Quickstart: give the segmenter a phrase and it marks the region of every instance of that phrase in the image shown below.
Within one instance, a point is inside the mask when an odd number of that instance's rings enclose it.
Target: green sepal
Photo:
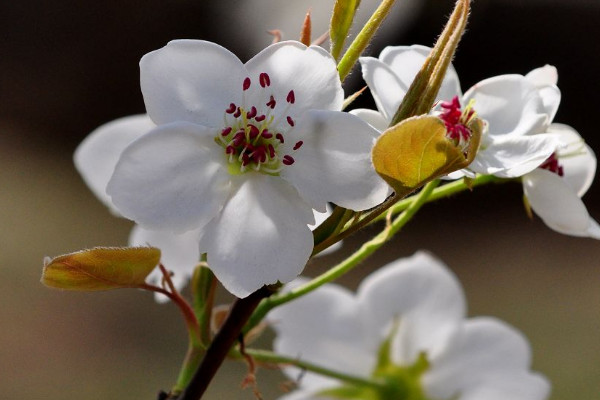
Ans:
[[[355,16],[356,11],[360,3],[360,0],[336,0],[334,6],[330,23],[330,31],[329,29],[331,47],[330,48],[330,52],[334,59],[338,60],[343,49],[346,38],[347,37]]]

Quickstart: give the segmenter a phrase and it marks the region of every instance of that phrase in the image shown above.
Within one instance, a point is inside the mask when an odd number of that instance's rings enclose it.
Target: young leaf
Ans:
[[[407,119],[383,132],[377,141],[372,151],[373,163],[377,173],[395,190],[400,199],[431,180],[465,167],[473,160],[478,146],[481,133],[481,124],[479,120],[475,120],[468,126],[473,130],[466,157],[462,150],[449,140],[446,136],[446,128],[443,121],[437,117],[424,115]]]
[[[353,21],[357,9],[360,3],[360,0],[338,0],[335,2],[330,25],[330,36],[331,48],[330,52],[334,59],[338,60],[344,46],[345,41]]]
[[[136,247],[134,248],[95,248],[59,256],[53,259],[45,260],[41,281],[45,286],[62,289],[85,291],[93,291],[115,289],[120,288],[139,287],[144,284],[147,276],[158,264],[160,260],[160,250],[152,247]]]

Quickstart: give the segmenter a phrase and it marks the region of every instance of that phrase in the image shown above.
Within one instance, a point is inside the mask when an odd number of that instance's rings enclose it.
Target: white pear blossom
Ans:
[[[591,237],[600,240],[600,226],[589,214],[581,198],[588,190],[594,178],[596,169],[596,158],[592,150],[574,129],[566,125],[556,123],[551,125],[549,131],[558,135],[561,145],[557,150],[543,165],[522,177],[524,192],[529,204],[535,213],[540,216],[547,226],[556,231],[567,235]]]
[[[128,124],[130,131],[114,148],[109,134],[102,134],[90,148],[79,151],[79,169],[96,194],[112,208],[136,222],[146,231],[163,231],[175,234],[197,232],[198,252],[207,253],[208,264],[225,287],[238,297],[245,297],[265,284],[290,281],[299,274],[311,253],[313,240],[308,224],[314,223],[313,209],[324,212],[328,201],[355,210],[371,208],[385,199],[388,188],[371,167],[370,150],[377,131],[356,117],[340,111],[344,97],[335,62],[326,51],[318,47],[307,47],[297,42],[283,42],[270,46],[245,64],[223,47],[206,41],[178,40],[144,56],[141,62],[141,86],[149,117],[137,116],[115,122],[113,133]],[[104,156],[94,150],[105,145],[107,149]],[[107,187],[105,177],[113,172]],[[103,165],[104,171],[96,170],[96,164]]]
[[[88,135],[84,141],[78,146],[74,155],[74,163],[86,183],[97,197],[117,216],[121,216],[105,190],[120,156],[124,149],[136,139],[147,133],[156,126],[147,115],[135,115],[114,120],[101,126]],[[161,249],[161,262],[172,274],[171,279],[175,287],[180,290],[186,285],[192,274],[194,267],[198,264],[200,255],[198,243],[199,231],[192,231],[181,234],[176,234],[166,231],[147,230],[136,224],[129,235],[129,246],[152,246]],[[320,212],[313,210],[315,225],[308,225],[312,230],[321,224],[331,213],[331,207],[327,206],[327,212]],[[147,281],[152,284],[161,285],[163,277],[160,269],[155,269],[148,277]],[[342,245],[340,241],[319,254],[323,255],[336,250]],[[165,302],[169,298],[157,292],[155,297],[158,302]]]
[[[277,334],[274,344],[275,351],[340,373],[387,382],[389,387],[384,394],[350,386],[339,380],[309,372],[305,373],[294,367],[285,367],[284,372],[298,383],[298,389],[281,398],[288,400],[359,398],[388,399],[408,398],[422,400],[542,400],[548,397],[550,386],[544,377],[530,370],[531,360],[530,347],[525,337],[513,327],[491,317],[467,318],[464,294],[457,279],[443,264],[427,254],[420,252],[409,258],[398,260],[375,272],[362,281],[356,293],[334,284],[327,284],[305,296],[272,311],[268,318]]]
[[[544,134],[556,112],[560,99],[560,92],[555,84],[536,84],[537,76],[548,72],[547,68],[525,76],[519,75],[503,75],[487,79],[476,84],[463,95],[461,90],[458,75],[451,64],[447,71],[437,97],[437,104],[450,104],[458,97],[460,105],[471,108],[486,124],[479,150],[474,160],[463,174],[453,173],[452,178],[475,173],[490,174],[505,178],[521,176],[542,164],[553,151],[556,145],[554,136]],[[386,47],[378,58],[368,57],[360,58],[364,78],[373,95],[378,111],[361,109],[351,111],[382,132],[387,128],[416,75],[431,50],[426,46],[415,45],[408,46]]]

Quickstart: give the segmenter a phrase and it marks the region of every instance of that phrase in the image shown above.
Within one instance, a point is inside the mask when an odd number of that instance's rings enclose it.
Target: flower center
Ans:
[[[443,110],[439,117],[444,121],[447,132],[447,137],[457,146],[466,151],[472,133],[468,125],[476,116],[476,112],[472,109],[473,100],[469,103],[465,109],[461,111],[461,106],[457,95],[449,102],[442,102],[440,105]]]
[[[263,72],[258,75],[258,84],[252,82],[250,77],[245,78],[242,85],[243,96],[241,104],[236,104],[232,102],[224,112],[224,127],[215,138],[216,143],[223,147],[228,164],[230,173],[234,175],[254,171],[272,175],[276,175],[286,166],[292,165],[295,161],[291,154],[286,154],[285,150],[290,148],[282,146],[295,126],[295,122],[289,112],[296,100],[294,91],[290,89],[285,99],[276,98],[274,92],[271,88],[271,79],[267,73]],[[252,104],[246,101],[246,95],[253,84],[257,87],[252,93],[256,103]],[[290,152],[294,152],[302,146],[303,141],[296,141]],[[285,101],[285,107],[275,110],[278,103]]]
[[[545,162],[539,166],[539,168],[544,169],[545,169],[556,174],[560,176],[564,176],[564,171],[563,167],[559,162],[556,152],[552,154],[551,154]]]

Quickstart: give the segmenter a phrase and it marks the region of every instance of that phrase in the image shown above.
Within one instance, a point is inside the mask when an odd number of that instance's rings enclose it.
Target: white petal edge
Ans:
[[[469,169],[478,173],[485,174],[491,174],[503,178],[511,178],[521,176],[535,169],[547,160],[555,151],[560,144],[556,135],[550,134],[536,134],[538,135],[517,136],[507,135],[494,137],[488,136],[487,144],[487,148],[480,148],[473,162],[469,165]]]
[[[317,289],[309,294],[275,309],[267,315],[271,325],[277,334],[274,344],[274,350],[278,353],[284,354],[317,364],[339,372],[345,372],[353,375],[368,377],[375,365],[377,346],[371,346],[364,341],[373,339],[363,331],[364,323],[360,318],[357,300],[352,292],[336,284],[327,284]],[[301,389],[315,391],[340,384],[335,380],[309,372],[300,382]],[[297,377],[300,371],[295,368],[285,368],[286,374],[291,377]],[[290,290],[307,280],[297,280],[286,286],[285,290]]]
[[[563,166],[565,182],[581,197],[585,194],[593,182],[597,165],[596,157],[592,149],[586,144],[581,136],[572,127],[562,124],[554,123],[549,126],[549,132],[558,135],[558,140],[562,143],[562,147],[558,148],[557,153],[559,164]]]
[[[526,135],[543,133],[550,122],[549,116],[546,112],[542,99],[536,86],[521,75],[502,75],[483,80],[475,85],[466,92],[463,99],[463,104],[468,104],[471,100],[475,100],[473,107],[479,117],[487,121],[489,125],[489,135],[493,136],[508,135]]]
[[[354,109],[348,112],[360,118],[367,123],[380,132],[385,131],[389,125],[389,121],[378,111],[367,109]]]
[[[229,175],[225,166],[226,161],[221,148],[214,143],[215,131],[199,125],[181,122],[160,126],[137,140],[124,150],[107,188],[107,192],[115,205],[124,216],[133,220],[146,229],[153,230],[168,230],[175,233],[180,233],[201,228],[219,212],[230,192]]]
[[[242,85],[247,73],[243,64],[233,53],[221,46],[210,42],[199,40],[176,40],[170,42],[164,47],[146,54],[140,61],[140,77],[141,87],[148,114],[157,125],[178,121],[192,122],[215,128],[222,126],[225,109],[232,103],[239,104],[243,94]]]
[[[308,47],[298,41],[285,41],[271,45],[256,55],[246,63],[246,67],[252,77],[258,78],[260,73],[267,73],[270,78],[271,86],[261,91],[257,81],[253,87],[266,94],[265,100],[269,100],[268,94],[273,94],[278,104],[273,112],[277,115],[283,114],[289,105],[286,100],[288,93],[293,89],[295,97],[295,101],[288,111],[294,117],[310,109],[319,109],[337,111],[341,110],[344,96],[335,61],[327,51],[317,46]]]
[[[432,366],[423,376],[423,383],[426,393],[432,398],[451,398],[490,377],[503,375],[528,370],[531,362],[531,351],[527,340],[522,333],[505,323],[497,319],[489,317],[477,317],[465,321],[453,335],[443,352],[434,356],[430,361]]]
[[[74,163],[85,182],[98,199],[108,207],[114,215],[120,215],[106,192],[106,187],[122,152],[128,145],[138,138],[152,130],[156,126],[147,115],[135,115],[118,119],[105,124],[92,131],[77,148],[74,154]]]
[[[426,46],[420,45],[413,45],[409,46],[388,46],[380,54],[379,59],[384,63],[389,66],[399,79],[406,87],[410,87],[414,79],[429,55],[432,49]],[[459,79],[454,67],[451,63],[447,69],[436,99],[436,101],[449,101],[455,96],[462,97]]]
[[[600,227],[596,221],[591,218],[584,204],[571,187],[558,175],[549,171],[541,169],[537,169],[522,177],[524,192],[532,209],[544,222],[550,228],[560,233],[573,236],[600,239]]]
[[[362,69],[362,75],[369,88],[374,99],[378,110],[382,113],[386,121],[390,122],[404,97],[409,87],[402,83],[399,79],[389,67],[378,59],[371,57],[360,57],[359,59]]]
[[[464,317],[466,312],[466,303],[463,291],[457,279],[443,263],[425,252],[418,252],[411,257],[400,259],[387,265],[368,276],[358,288],[358,299],[366,325],[381,330],[389,329],[395,318],[399,318],[399,328],[394,343],[394,360],[401,365],[410,365],[415,361],[420,352],[426,351],[428,356],[437,354],[443,346],[447,336]],[[377,339],[381,342],[389,332],[385,331]]]
[[[517,372],[498,376],[488,377],[478,384],[470,387],[459,395],[457,400],[479,400],[483,399],[488,400],[544,400],[548,398],[550,394],[550,384],[546,378],[539,374],[526,371],[519,371]]]
[[[303,141],[302,147],[295,152],[287,152],[294,155],[295,163],[282,170],[281,176],[295,187],[303,198],[310,203],[313,209],[324,212],[327,202],[332,202],[340,206],[354,210],[362,210],[374,207],[384,201],[389,192],[389,187],[376,173],[371,161],[371,151],[374,140],[379,134],[376,130],[356,116],[347,113],[327,111],[307,111],[291,134],[296,138]]]
[[[132,230],[129,237],[129,246],[152,246],[160,249],[161,253],[161,262],[166,269],[173,273],[171,279],[177,290],[181,290],[189,280],[193,273],[195,267],[198,263],[200,259],[200,255],[198,245],[199,232],[193,231],[178,235],[162,231],[152,231],[146,230],[137,225]],[[162,272],[157,268],[151,272],[146,281],[160,287],[163,277]],[[155,293],[155,298],[160,304],[169,301],[167,297],[159,293]]]
[[[315,224],[309,224],[309,228],[313,231],[327,219],[332,213],[332,208],[328,203],[326,212],[320,212],[313,209],[313,215],[315,220]],[[338,250],[342,247],[342,240],[336,243],[325,249],[315,256],[318,257],[336,252]]]
[[[272,284],[278,281],[289,282],[298,276],[308,260],[313,248],[313,236],[307,224],[314,223],[311,207],[301,199],[296,190],[280,178],[251,172],[239,177],[234,184],[232,196],[228,199],[221,212],[203,230],[200,242],[200,251],[206,252],[209,266],[226,289],[239,298],[243,298],[267,284]]]

